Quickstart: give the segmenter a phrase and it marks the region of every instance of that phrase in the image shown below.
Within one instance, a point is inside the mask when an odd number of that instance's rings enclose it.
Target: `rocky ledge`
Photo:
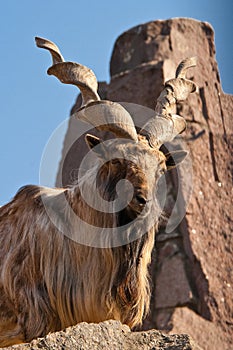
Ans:
[[[96,324],[82,323],[59,332],[51,333],[44,338],[33,340],[31,343],[15,345],[11,347],[4,348],[2,349],[23,350],[29,349],[33,350],[42,349],[57,350],[55,349],[76,350],[74,349],[83,350],[97,349],[102,350],[106,349],[111,350],[129,350],[180,350],[201,350],[188,335],[184,334],[165,335],[158,331],[153,330],[142,332],[131,332],[129,327],[120,323],[121,322],[111,320]]]

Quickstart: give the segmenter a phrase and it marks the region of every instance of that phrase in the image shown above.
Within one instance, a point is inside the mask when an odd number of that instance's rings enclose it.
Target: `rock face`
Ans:
[[[177,64],[186,57],[198,56],[198,67],[190,71],[188,77],[196,82],[199,87],[199,92],[189,97],[188,101],[178,107],[178,113],[186,118],[188,126],[183,138],[186,147],[189,151],[189,176],[187,179],[187,162],[180,167],[179,173],[174,171],[167,175],[168,191],[168,200],[167,209],[171,212],[177,199],[177,190],[180,184],[178,180],[182,178],[180,203],[177,209],[182,211],[182,202],[186,196],[191,183],[192,191],[186,215],[177,227],[169,233],[163,226],[156,238],[151,267],[152,293],[150,316],[144,322],[143,329],[157,328],[167,332],[189,333],[203,349],[229,349],[233,347],[233,243],[232,234],[233,230],[232,207],[233,189],[232,185],[233,169],[232,155],[233,151],[233,125],[231,120],[233,108],[233,96],[224,94],[222,90],[215,56],[214,35],[213,29],[208,23],[187,19],[174,19],[165,21],[157,21],[138,26],[122,34],[115,43],[110,65],[111,77],[110,85],[101,84],[101,96],[114,101],[131,102],[153,108],[165,80],[173,77]],[[75,133],[75,121],[71,118],[69,128],[65,139],[63,157],[57,180],[57,185],[72,183],[71,173],[78,168],[83,155],[87,150],[82,137],[74,143],[68,153],[70,141]],[[80,104],[79,99],[74,109]],[[176,147],[180,147],[178,139]]]
[[[101,350],[146,350],[159,349],[164,350],[168,349],[179,350],[201,350],[188,335],[183,334],[177,335],[164,335],[158,331],[153,330],[146,332],[140,332],[132,333],[127,325],[123,325],[117,321],[108,321],[98,324],[91,324],[83,323],[60,332],[50,334],[44,338],[35,340],[29,344],[22,344],[2,349],[22,350],[31,349],[31,350],[44,349],[57,350],[55,349],[78,350],[88,350],[92,349]]]

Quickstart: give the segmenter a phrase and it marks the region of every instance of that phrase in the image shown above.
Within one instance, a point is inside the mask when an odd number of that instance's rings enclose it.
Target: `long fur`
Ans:
[[[125,162],[119,170],[119,165],[103,166],[98,173],[97,188],[93,188],[93,176],[97,174],[93,170],[86,174],[77,186],[67,189],[49,189],[30,185],[23,188],[19,191],[11,202],[0,208],[0,347],[22,342],[30,342],[33,338],[44,336],[49,332],[59,330],[82,321],[91,322],[98,322],[108,319],[115,319],[127,324],[131,327],[139,325],[149,309],[150,291],[147,267],[150,262],[158,218],[155,218],[155,226],[139,238],[132,242],[122,246],[110,248],[98,248],[79,244],[62,233],[64,229],[69,233],[77,229],[70,215],[69,207],[86,222],[101,227],[106,227],[130,222],[133,209],[128,207],[126,211],[120,212],[116,215],[99,213],[93,209],[83,200],[80,189],[82,188],[91,195],[98,189],[106,200],[112,200],[115,195],[115,185],[120,178],[129,178],[137,186],[145,187],[144,179],[139,170],[129,162]],[[48,212],[45,207],[45,203],[55,214],[56,226],[51,220]],[[161,161],[162,157],[157,151],[156,157]],[[83,227],[78,227],[81,232]]]

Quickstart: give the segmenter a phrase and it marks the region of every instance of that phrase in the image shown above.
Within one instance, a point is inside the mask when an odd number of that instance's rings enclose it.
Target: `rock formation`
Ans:
[[[233,236],[232,207],[233,189],[232,185],[233,167],[232,157],[233,151],[233,125],[231,119],[233,107],[233,96],[227,95],[222,91],[218,68],[215,56],[214,33],[212,28],[208,23],[178,18],[165,21],[156,21],[137,26],[122,34],[115,43],[110,65],[111,79],[110,84],[100,83],[100,94],[102,98],[123,102],[131,102],[153,108],[165,80],[173,77],[176,66],[182,59],[192,56],[198,56],[198,67],[189,74],[189,78],[194,80],[199,87],[199,92],[190,97],[187,102],[178,106],[178,113],[185,117],[188,125],[184,138],[185,146],[189,151],[192,176],[181,184],[182,196],[186,197],[188,182],[192,181],[192,193],[186,215],[181,222],[173,231],[169,232],[162,228],[156,239],[151,268],[151,274],[153,293],[151,301],[151,311],[143,326],[144,330],[153,328],[160,329],[166,332],[189,333],[203,349],[228,349],[233,347]],[[87,150],[82,137],[71,146],[71,141],[75,136],[77,129],[75,122],[71,117],[69,127],[64,143],[63,156],[57,179],[57,186],[70,184],[83,156]],[[177,195],[178,179],[186,176],[185,163],[179,173],[173,172],[167,175],[168,191],[168,210],[172,211]],[[80,105],[79,97],[73,111]]]
[[[159,349],[164,350],[168,349],[179,350],[201,350],[189,336],[184,334],[176,335],[164,335],[158,331],[154,330],[146,332],[131,332],[128,326],[124,325],[117,321],[108,321],[97,324],[93,324],[81,323],[76,326],[67,328],[66,330],[59,332],[50,334],[44,338],[32,341],[30,344],[22,344],[2,349],[23,350],[29,349],[34,350],[41,349],[58,350],[62,349],[69,350],[88,350],[92,349],[105,350],[146,350]]]

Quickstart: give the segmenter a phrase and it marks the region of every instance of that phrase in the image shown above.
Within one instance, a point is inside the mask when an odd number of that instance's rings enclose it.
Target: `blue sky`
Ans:
[[[50,177],[43,185],[53,185],[54,178],[61,149],[61,137],[66,125],[64,121],[69,115],[70,109],[74,102],[78,92],[75,87],[62,85],[54,78],[46,75],[47,68],[52,64],[48,53],[36,48],[34,42],[34,36],[42,36],[56,42],[60,48],[65,59],[79,62],[93,69],[99,81],[109,81],[109,64],[114,42],[121,33],[136,25],[153,20],[177,17],[189,17],[208,22],[214,27],[217,57],[223,89],[226,93],[233,93],[232,66],[233,42],[232,37],[233,27],[232,22],[233,2],[229,0],[217,1],[198,0],[194,1],[164,1],[148,0],[138,1],[134,0],[124,1],[120,0],[112,2],[108,1],[42,0],[38,1],[26,0],[9,0],[1,2],[0,9],[1,80],[0,85],[1,110],[0,145],[0,205],[9,201],[20,187],[26,184],[38,184],[41,159],[46,145],[55,129],[62,123],[56,146],[53,144],[54,155],[50,163]]]

